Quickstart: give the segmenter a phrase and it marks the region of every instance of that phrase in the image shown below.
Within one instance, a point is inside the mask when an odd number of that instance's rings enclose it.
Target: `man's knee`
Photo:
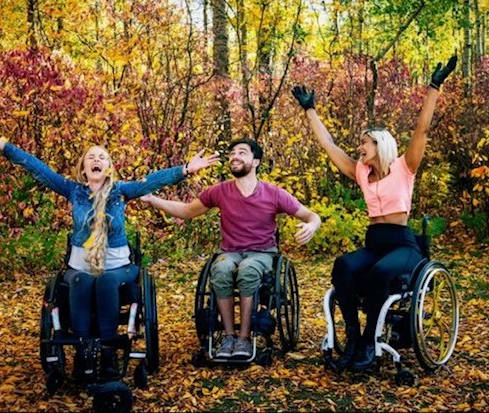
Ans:
[[[211,267],[211,274],[210,283],[215,293],[218,298],[227,298],[232,297],[234,286],[234,277],[237,267],[237,261],[240,258],[231,253],[223,253],[216,257]]]
[[[233,293],[233,272],[227,272],[219,271],[211,274],[210,283],[214,292],[218,298],[227,298],[232,297]]]
[[[264,270],[256,267],[249,266],[249,267],[240,268],[237,277],[237,284],[241,297],[249,297],[253,295],[255,291],[260,285]]]

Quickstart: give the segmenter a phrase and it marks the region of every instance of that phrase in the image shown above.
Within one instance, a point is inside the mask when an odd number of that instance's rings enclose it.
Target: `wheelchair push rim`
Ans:
[[[417,279],[413,292],[411,311],[411,329],[414,349],[417,357],[423,367],[428,370],[432,370],[447,363],[453,352],[457,338],[459,323],[459,305],[455,286],[449,272],[444,265],[439,262],[435,261],[429,263],[422,271]]]
[[[278,329],[283,351],[286,352],[294,349],[298,341],[300,325],[299,296],[297,279],[295,269],[291,262],[283,256],[280,256],[276,266],[275,289],[275,293]]]

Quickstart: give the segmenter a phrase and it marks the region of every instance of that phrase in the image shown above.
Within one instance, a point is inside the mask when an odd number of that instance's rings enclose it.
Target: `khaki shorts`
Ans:
[[[251,297],[260,284],[263,275],[272,271],[273,263],[273,253],[277,253],[277,248],[271,248],[260,252],[255,251],[243,252],[219,252],[211,267],[211,275],[210,282],[217,298],[229,298],[233,296],[234,285],[237,285],[241,297]]]

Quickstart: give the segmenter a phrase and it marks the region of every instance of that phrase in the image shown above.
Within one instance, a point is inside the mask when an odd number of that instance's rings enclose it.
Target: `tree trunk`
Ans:
[[[208,0],[204,0],[203,3],[203,23],[204,43],[206,52],[204,55],[204,68],[209,69],[210,62],[208,56],[207,51],[209,48],[208,33],[209,35],[209,21],[208,12],[209,2]]]
[[[229,57],[228,40],[227,25],[226,4],[226,0],[212,0],[213,22],[213,29],[214,41],[213,52],[214,74],[220,77],[228,77],[229,73]]]
[[[474,62],[477,67],[480,63],[483,55],[484,54],[482,34],[482,18],[479,7],[479,0],[474,0],[475,26],[476,31],[475,52],[475,56]]]
[[[372,72],[372,86],[370,91],[367,97],[367,103],[366,101],[368,117],[369,124],[375,124],[375,100],[377,88],[377,63],[387,54],[389,50],[395,46],[401,36],[407,29],[414,20],[421,12],[425,5],[425,1],[421,1],[417,8],[401,27],[400,26],[396,34],[389,44],[374,57],[370,63],[370,68]]]
[[[28,0],[27,5],[27,17],[28,33],[27,40],[29,48],[37,48],[36,27],[36,17],[35,17],[37,10],[38,0]]]
[[[249,106],[249,98],[247,93],[250,76],[250,71],[248,62],[247,43],[247,28],[245,16],[244,0],[238,0],[236,15],[236,31],[238,38],[238,44],[240,61],[241,69],[241,82],[243,93],[243,107],[248,108]]]
[[[218,141],[229,141],[231,137],[231,123],[229,105],[227,98],[229,75],[229,53],[227,25],[226,0],[212,0],[213,24],[213,34],[214,38],[213,51],[213,72],[216,77],[216,85],[217,89],[216,96],[216,101],[218,108],[218,113],[216,121]]]
[[[472,53],[471,36],[471,28],[470,9],[471,5],[470,0],[464,0],[464,5],[463,10],[465,23],[464,26],[464,46],[462,60],[462,74],[465,81],[465,90],[464,92],[466,97],[470,96],[471,92],[471,57]]]

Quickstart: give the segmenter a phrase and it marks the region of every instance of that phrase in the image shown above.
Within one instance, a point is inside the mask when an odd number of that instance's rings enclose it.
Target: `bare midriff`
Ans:
[[[406,226],[408,222],[408,217],[407,213],[403,212],[397,212],[399,213],[395,213],[387,215],[374,217],[370,217],[370,224],[374,224],[385,223],[393,224],[402,225]]]

